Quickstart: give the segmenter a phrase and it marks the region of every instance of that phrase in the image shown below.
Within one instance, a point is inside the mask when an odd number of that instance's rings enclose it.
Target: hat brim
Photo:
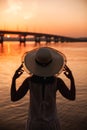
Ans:
[[[35,60],[36,52],[37,54],[38,49],[35,49],[25,53],[22,58],[22,61],[25,71],[29,73],[33,73],[34,75],[47,77],[52,76],[56,74],[60,74],[62,71],[66,63],[66,58],[64,54],[52,48],[46,47],[44,48],[46,48],[51,52],[52,56],[52,62],[46,66],[42,66],[38,64]]]

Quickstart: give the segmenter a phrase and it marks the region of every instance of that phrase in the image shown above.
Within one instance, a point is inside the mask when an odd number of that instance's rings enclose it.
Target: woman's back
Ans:
[[[27,122],[27,126],[26,130],[60,130],[60,126],[57,115],[56,104],[56,91],[57,79],[54,77],[50,77],[45,79],[41,77],[34,76],[29,80],[30,92],[30,106],[29,117]]]
[[[29,83],[30,89],[30,118],[33,119],[37,119],[50,120],[56,118],[57,118],[56,103],[56,93],[57,79],[55,77],[51,77],[44,79],[43,77],[33,76],[30,81]]]

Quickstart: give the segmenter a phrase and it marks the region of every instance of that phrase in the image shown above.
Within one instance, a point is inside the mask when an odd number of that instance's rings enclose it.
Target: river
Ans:
[[[87,130],[87,45],[86,41],[84,44],[83,42],[79,43],[55,43],[57,44],[52,43],[45,45],[45,43],[41,43],[41,45],[36,45],[33,43],[31,43],[27,42],[25,48],[22,44],[21,47],[18,42],[5,42],[3,48],[0,44],[0,130],[24,130],[25,128],[27,118],[28,114],[29,102],[29,93],[22,99],[16,103],[11,101],[10,98],[10,89],[11,85],[12,77],[16,69],[20,66],[21,62],[21,58],[24,53],[25,52],[33,49],[39,47],[44,46],[49,46],[57,49],[65,54],[67,58],[67,64],[72,71],[73,74],[75,79],[76,89],[76,100],[74,101],[70,101],[66,99],[58,92],[57,93],[57,101],[56,99],[58,114],[62,130]],[[26,72],[17,80],[17,86],[19,86],[22,82],[28,75]],[[63,79],[65,83],[69,86],[69,82],[67,78],[65,77],[63,73],[62,72],[59,76]]]

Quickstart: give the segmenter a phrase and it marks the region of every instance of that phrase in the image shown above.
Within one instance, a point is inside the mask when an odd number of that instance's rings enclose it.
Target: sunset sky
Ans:
[[[87,0],[0,0],[0,29],[11,30],[29,31],[36,32],[50,33],[54,34],[70,36],[79,37],[87,37]]]

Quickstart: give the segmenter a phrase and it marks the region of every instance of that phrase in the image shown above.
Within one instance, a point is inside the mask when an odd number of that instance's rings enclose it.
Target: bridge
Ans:
[[[75,40],[75,38],[74,38],[63,36],[52,34],[41,33],[31,32],[16,31],[10,31],[0,30],[0,44],[4,45],[3,44],[3,42],[6,41],[18,41],[21,43],[19,44],[24,43],[24,45],[26,45],[26,41],[35,41],[35,43],[39,43],[40,45],[40,42],[45,41],[46,43],[55,42],[55,43],[59,42],[63,43],[61,42],[74,42]],[[17,35],[18,38],[13,39],[15,38],[7,38],[6,40],[5,35]]]

